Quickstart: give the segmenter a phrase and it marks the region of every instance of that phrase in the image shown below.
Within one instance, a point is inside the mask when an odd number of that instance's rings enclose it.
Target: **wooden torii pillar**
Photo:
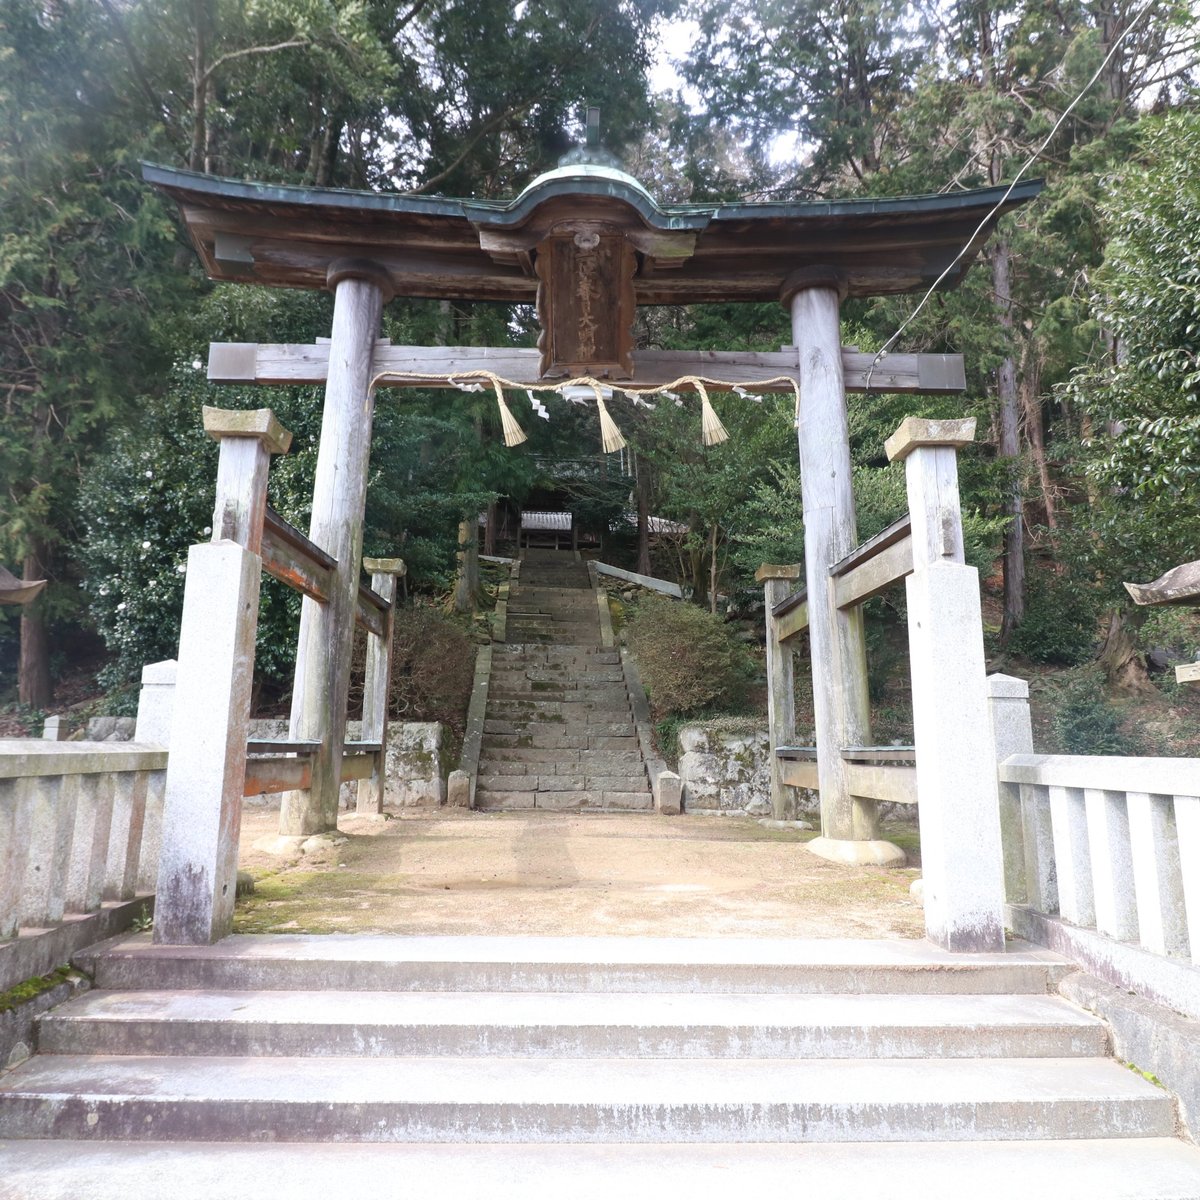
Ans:
[[[384,302],[392,295],[389,274],[368,260],[338,260],[329,267],[328,284],[335,297],[322,422],[309,535],[311,541],[336,560],[329,603],[322,605],[305,595],[302,605],[289,732],[291,741],[320,741],[321,747],[313,759],[311,789],[285,793],[281,807],[280,834],[287,836],[304,836],[336,828],[346,723],[346,709],[357,600],[374,402],[371,386],[373,356]]]

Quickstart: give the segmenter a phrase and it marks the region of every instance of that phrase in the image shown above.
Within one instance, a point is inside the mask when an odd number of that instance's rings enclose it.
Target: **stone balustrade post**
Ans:
[[[1032,730],[1029,703],[1029,685],[1025,680],[1001,674],[992,674],[987,679],[989,709],[998,765],[1011,755],[1033,752]],[[1006,899],[1010,903],[1025,903],[1028,898],[1026,882],[1025,841],[1020,785],[998,782],[998,788]]]
[[[794,677],[794,657],[791,648],[779,642],[773,609],[792,592],[802,572],[798,564],[782,565],[762,564],[754,578],[764,586],[769,735],[770,739],[770,790],[773,818],[780,821],[788,817],[792,789],[783,783],[777,748],[794,743],[796,736]]]
[[[912,534],[913,573],[906,579],[915,749],[927,936],[951,951],[996,952],[1004,949],[1004,872],[1000,825],[996,746],[989,709],[978,572],[965,564],[956,450],[974,440],[975,420],[942,421],[907,418],[885,446],[890,461],[905,461]]]
[[[138,744],[169,746],[177,669],[177,661],[172,659],[144,665],[143,669],[134,739]],[[148,781],[143,822],[139,867],[136,886],[138,891],[153,891],[156,885],[161,848],[163,806],[165,791],[165,772],[154,772]]]
[[[221,443],[211,542],[189,548],[167,766],[154,933],[155,943],[174,945],[209,944],[228,933],[232,924],[241,811],[245,782],[246,750],[262,563],[260,556],[269,456],[287,451],[291,438],[268,410],[234,412],[205,408],[204,428]]]
[[[373,559],[367,558],[363,560],[363,568],[371,574],[371,587],[390,605],[384,619],[384,635],[368,634],[367,641],[362,724],[362,742],[379,742],[380,748],[371,778],[359,780],[356,807],[358,813],[377,815],[383,813],[387,767],[388,707],[390,688],[392,643],[395,624],[395,601],[398,577],[405,575],[406,565],[402,559],[394,558]]]

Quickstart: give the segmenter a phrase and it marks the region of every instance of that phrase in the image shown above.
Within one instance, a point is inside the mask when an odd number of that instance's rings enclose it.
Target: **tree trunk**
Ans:
[[[36,710],[43,710],[51,703],[53,694],[49,660],[48,636],[43,612],[44,596],[40,596],[29,604],[22,607],[19,632],[18,697],[20,703]],[[25,558],[23,565],[23,579],[29,581],[46,578],[43,568],[44,554],[40,553],[40,546],[35,544]]]
[[[718,540],[719,526],[714,522],[711,533],[710,550],[710,611],[714,616],[717,612],[718,578]]]
[[[1040,400],[1040,364],[1035,350],[1030,347],[1022,357],[1022,370],[1019,388],[1024,415],[1027,441],[1031,450],[1038,476],[1047,527],[1054,532],[1057,528],[1056,505],[1046,457],[1042,406]]]
[[[1009,521],[1004,540],[1003,569],[1003,615],[1000,639],[1005,644],[1024,617],[1025,596],[1024,508],[1023,485],[1020,467],[1020,407],[1015,365],[1011,350],[1000,363],[997,383],[1000,423],[998,454],[1009,470],[1008,490],[1005,508]],[[1011,340],[1013,327],[1011,296],[1011,253],[1007,240],[999,240],[992,250],[993,285],[998,308],[998,319]]]
[[[496,555],[496,525],[498,518],[496,501],[494,500],[487,505],[484,551],[487,555]]]
[[[1145,692],[1153,689],[1144,661],[1137,651],[1137,631],[1145,614],[1132,614],[1117,607],[1108,614],[1108,626],[1103,646],[1097,660],[1103,669],[1108,682],[1113,686],[1129,692]]]
[[[650,554],[649,537],[650,469],[645,460],[638,455],[635,460],[637,511],[637,530],[638,546],[637,569],[638,573],[648,576],[652,574]]]
[[[188,162],[189,170],[200,172],[205,168],[205,154],[208,142],[207,121],[207,106],[209,83],[207,74],[210,13],[208,0],[195,0],[192,7],[194,31],[192,67],[192,126]]]
[[[454,611],[462,613],[474,613],[478,606],[478,594],[480,589],[477,528],[475,520],[468,518],[460,522],[458,539],[459,545],[459,571],[453,603]]]

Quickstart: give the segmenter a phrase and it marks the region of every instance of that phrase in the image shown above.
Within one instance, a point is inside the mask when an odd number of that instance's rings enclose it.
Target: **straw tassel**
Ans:
[[[526,441],[527,436],[508,407],[500,384],[493,379],[493,384],[500,414],[504,438],[505,447],[514,447]]]
[[[603,448],[606,453],[612,453],[626,447],[627,443],[611,416],[607,408],[601,390],[595,388],[597,409],[599,417]]]
[[[701,381],[696,380],[695,384],[700,394],[702,411],[702,439],[704,445],[711,446],[727,441],[730,436],[713,408],[705,386]]]

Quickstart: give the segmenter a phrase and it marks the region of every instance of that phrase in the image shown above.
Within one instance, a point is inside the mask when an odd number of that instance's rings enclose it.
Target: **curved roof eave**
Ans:
[[[628,203],[652,227],[671,230],[702,230],[711,222],[846,217],[898,216],[952,212],[966,208],[984,208],[1003,202],[1007,208],[1035,198],[1045,186],[1042,179],[985,188],[910,196],[857,198],[841,200],[792,202],[784,201],[659,205],[637,181],[619,171],[599,167],[577,166],[556,169],[538,178],[515,200],[507,202],[242,181],[143,162],[143,179],[171,192],[187,192],[212,198],[377,213],[407,213],[426,216],[456,218],[478,226],[507,226],[521,224],[544,200],[563,195],[610,197]]]

